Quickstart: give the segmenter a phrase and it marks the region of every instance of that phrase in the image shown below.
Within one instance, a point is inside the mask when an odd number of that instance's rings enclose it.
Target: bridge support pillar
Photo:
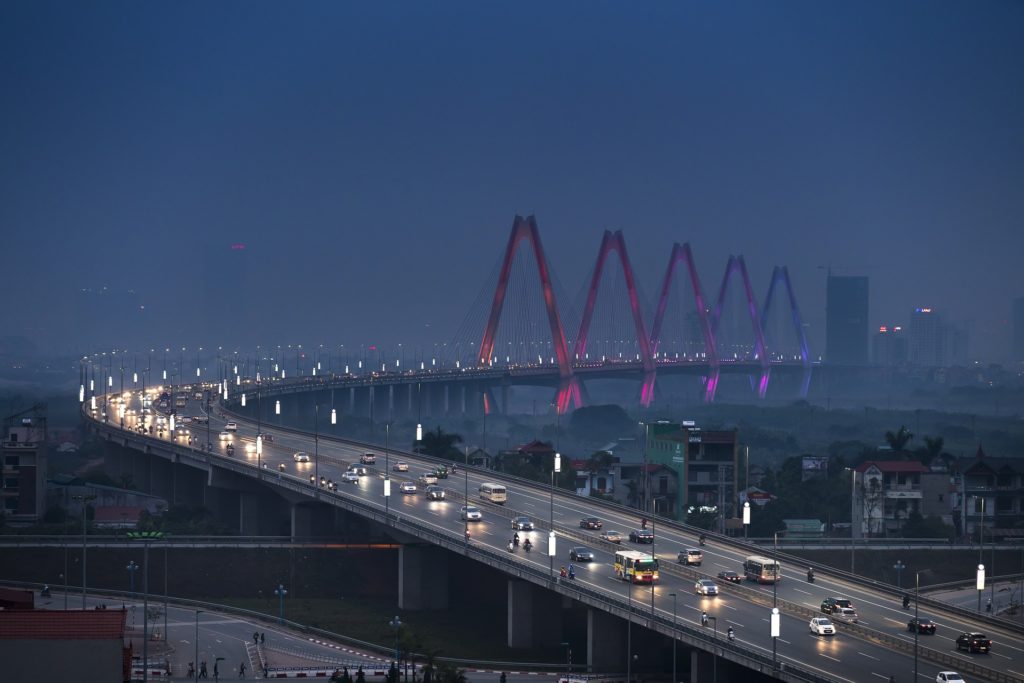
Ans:
[[[587,609],[587,670],[591,672],[596,671],[620,671],[624,668],[626,654],[625,649],[627,624],[624,620],[601,610]]]
[[[562,620],[561,597],[527,582],[511,579],[508,581],[507,624],[507,646],[513,648],[550,647],[558,645],[562,640]],[[553,609],[551,602],[556,602]]]
[[[690,675],[689,680],[695,683],[713,683],[715,662],[714,661],[714,654],[694,647],[690,652]],[[723,674],[726,661],[719,661],[718,666],[723,667]]]
[[[259,535],[259,520],[260,516],[259,495],[254,492],[238,492],[239,508],[239,534],[245,536],[252,536]]]
[[[435,546],[402,544],[399,549],[398,594],[398,609],[416,610],[425,609],[446,609],[448,605],[448,560],[447,551]]]

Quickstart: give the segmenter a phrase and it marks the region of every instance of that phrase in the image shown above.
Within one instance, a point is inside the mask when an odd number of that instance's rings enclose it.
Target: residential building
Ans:
[[[853,502],[853,518],[858,521],[853,525],[853,537],[886,535],[890,533],[899,533],[903,523],[913,512],[922,513],[922,476],[928,473],[929,469],[919,462],[909,461],[867,461],[856,467]]]
[[[1013,528],[1016,522],[1024,516],[1024,460],[1019,458],[987,457],[980,446],[974,458],[959,458],[957,462],[959,493],[956,512],[961,519],[963,534],[975,537],[983,526],[986,539],[991,534],[998,536],[1011,536],[1024,535],[1024,530]]]
[[[641,509],[649,510],[656,507],[659,514],[667,514],[684,520],[686,511],[692,507],[717,508],[723,529],[726,519],[737,517],[738,432],[734,430],[703,430],[690,421],[679,423],[661,421],[645,424],[645,478],[640,494]]]
[[[911,316],[908,349],[908,361],[915,366],[940,368],[958,365],[966,365],[968,361],[968,347],[969,337],[965,328],[948,323],[938,311],[932,308],[924,307],[915,309]]]
[[[864,276],[834,276],[830,273],[827,278],[826,307],[826,361],[833,365],[853,365],[862,366],[868,364],[868,347],[869,279]]]
[[[44,515],[46,499],[47,445],[46,418],[37,414],[32,417],[15,416],[6,420],[0,451],[2,455],[2,476],[0,480],[0,498],[3,513],[10,523],[33,524]]]

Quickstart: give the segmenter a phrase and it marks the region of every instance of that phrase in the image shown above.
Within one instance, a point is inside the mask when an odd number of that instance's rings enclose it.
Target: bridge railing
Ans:
[[[257,469],[256,465],[196,450],[200,458],[216,457],[218,466],[249,474],[255,469],[258,477],[270,483],[307,496],[312,490],[323,500],[379,522],[407,532],[453,551],[470,555],[509,574],[561,592],[568,591],[548,574],[512,559],[507,553],[496,553],[491,549],[467,542],[460,534],[446,531],[442,532],[402,516],[397,511],[386,511],[385,506],[345,495],[344,487],[335,493],[310,485],[309,481],[284,472]],[[1024,680],[1011,675],[987,669],[961,657],[919,647],[918,655],[944,665],[955,665],[960,669],[999,683]],[[574,582],[570,592],[583,602],[644,624],[644,618],[634,619],[636,609],[624,612],[620,601],[611,601],[605,596],[597,596],[594,603],[587,601],[586,588]],[[866,639],[908,652],[906,641],[856,624],[843,624],[844,628]],[[783,600],[778,602],[780,610],[808,618],[816,613],[801,605]],[[707,644],[704,637],[675,630],[668,634],[702,648]],[[742,649],[745,656],[741,663],[748,667],[763,671],[759,653]],[[691,569],[666,565],[666,572],[689,578],[701,575]],[[741,587],[752,594],[746,598],[756,604],[763,604],[763,594]],[[168,443],[151,436],[127,432],[135,440],[156,440],[163,445]],[[125,434],[124,429],[105,423],[100,423],[106,432]],[[693,528],[665,520],[659,525],[689,530]],[[598,500],[598,504],[636,513],[630,508]],[[795,678],[791,680],[827,680],[808,670],[808,678]],[[487,506],[493,510],[512,517],[512,511],[498,506]],[[655,613],[647,621],[647,626],[657,629],[658,617]],[[561,527],[563,534],[584,538],[569,527]],[[366,446],[349,440],[332,439],[337,442]],[[524,485],[537,488],[537,482],[521,480]],[[282,430],[303,434],[302,430],[285,428]],[[892,588],[878,583],[876,590]],[[798,671],[787,665],[788,670],[794,674]],[[593,539],[586,537],[587,544],[594,544]],[[519,479],[507,476],[503,473],[503,479]],[[419,458],[423,454],[408,454]],[[481,472],[489,470],[471,469]]]

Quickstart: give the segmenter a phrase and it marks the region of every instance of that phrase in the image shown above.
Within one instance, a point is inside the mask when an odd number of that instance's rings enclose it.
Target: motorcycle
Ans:
[[[807,582],[810,583],[814,583],[815,579],[815,577],[813,571],[808,571],[807,574]]]
[[[699,538],[699,545],[701,546],[705,546],[706,542],[706,536],[702,534]]]
[[[727,637],[729,641],[734,641],[735,639],[735,633],[733,628],[729,627],[727,631]]]
[[[575,571],[573,567],[570,567],[568,571],[568,578],[570,581],[574,581],[576,577]]]
[[[528,538],[523,545],[523,547],[526,552],[530,552],[532,548],[532,543],[531,543]]]
[[[909,596],[904,596],[903,598],[902,605],[904,610],[905,610],[909,609],[910,605],[910,600]]]
[[[515,552],[515,547],[514,542],[510,540],[508,544],[508,550],[511,554]]]

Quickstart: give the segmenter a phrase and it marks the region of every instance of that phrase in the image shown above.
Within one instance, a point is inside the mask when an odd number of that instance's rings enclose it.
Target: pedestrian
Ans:
[[[205,661],[200,662],[200,669],[198,678],[207,678],[208,676],[207,669],[207,665]]]
[[[253,635],[254,645],[258,645],[259,643],[259,633],[255,631]]]
[[[502,672],[500,678],[500,683],[507,683],[507,676],[505,672]]]
[[[194,678],[195,673],[194,664],[193,662],[189,662],[188,665],[187,678],[190,679]]]
[[[218,662],[215,661],[214,670],[214,680],[217,681],[219,680],[219,666]]]
[[[245,674],[246,666],[244,662],[244,661],[240,663],[239,670],[239,678],[244,678]]]
[[[265,633],[260,632],[260,643],[261,645],[265,643]]]

